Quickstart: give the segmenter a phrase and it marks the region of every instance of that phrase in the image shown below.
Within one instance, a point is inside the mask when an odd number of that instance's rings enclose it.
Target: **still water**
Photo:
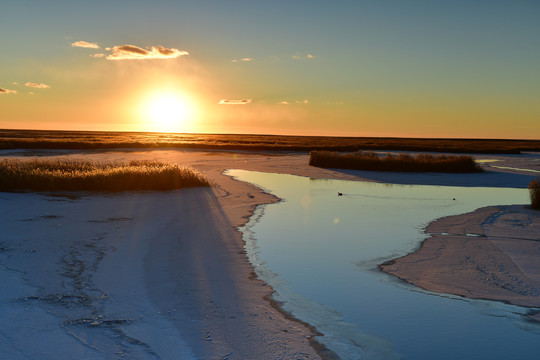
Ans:
[[[300,319],[314,326],[323,334],[318,340],[345,359],[540,359],[540,326],[524,319],[528,309],[490,301],[464,299],[456,296],[432,293],[415,288],[377,270],[378,264],[413,251],[426,236],[422,230],[430,221],[441,217],[469,212],[483,206],[528,203],[527,189],[404,185],[392,185],[366,182],[312,179],[305,177],[229,169],[228,174],[240,180],[252,183],[283,199],[278,203],[260,206],[247,225],[242,229],[247,245],[247,251],[258,275],[276,290],[275,298],[283,303],[284,309]]]

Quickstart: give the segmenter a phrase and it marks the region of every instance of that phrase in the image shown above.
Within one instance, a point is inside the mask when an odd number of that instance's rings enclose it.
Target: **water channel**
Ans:
[[[300,319],[316,327],[324,335],[317,339],[344,359],[540,359],[540,326],[525,319],[528,309],[487,300],[470,300],[455,296],[428,292],[407,284],[378,270],[377,264],[413,252],[426,237],[422,230],[428,223],[438,218],[469,212],[484,206],[528,203],[527,189],[406,185],[392,185],[369,182],[315,179],[290,175],[228,169],[227,174],[253,184],[282,199],[279,203],[260,206],[243,229],[248,254],[259,276],[276,290],[275,298],[282,302],[284,309]]]

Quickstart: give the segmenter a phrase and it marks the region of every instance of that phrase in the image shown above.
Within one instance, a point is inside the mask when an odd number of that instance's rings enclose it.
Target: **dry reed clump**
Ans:
[[[531,207],[534,209],[540,210],[540,178],[539,178],[532,180],[528,186],[531,202]]]
[[[334,168],[375,171],[408,172],[432,172],[459,173],[482,172],[482,168],[477,164],[471,156],[463,155],[459,156],[443,155],[419,154],[415,156],[408,154],[402,154],[394,155],[389,153],[384,156],[380,156],[374,152],[364,152],[342,153],[326,151],[311,151],[309,164],[313,166]]]
[[[30,160],[10,159],[0,159],[0,191],[17,191],[22,190],[45,191],[108,191],[117,192],[124,191],[155,190],[159,191],[201,186],[210,186],[209,181],[200,173],[194,169],[176,164],[157,161],[103,162],[97,162],[78,160],[62,160],[40,159],[35,158]]]

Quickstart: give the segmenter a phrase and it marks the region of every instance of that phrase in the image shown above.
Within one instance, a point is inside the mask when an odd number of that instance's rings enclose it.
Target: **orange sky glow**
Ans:
[[[213,0],[213,11],[196,2],[157,1],[151,5],[137,2],[129,13],[125,11],[126,1],[111,3],[99,0],[91,6],[60,1],[51,5],[36,1],[14,2],[4,6],[0,30],[14,35],[0,40],[4,51],[0,58],[0,128],[27,129],[90,130],[362,136],[540,139],[540,80],[537,69],[540,53],[536,39],[540,26],[533,15],[540,11],[538,3],[515,5],[502,1],[492,1],[488,7],[460,2],[436,6],[427,3],[406,7],[398,0],[386,7],[372,1],[346,2],[341,8],[317,1],[307,8],[302,0],[284,9],[281,3],[265,5],[234,1],[227,6]],[[99,18],[101,26],[96,27],[94,21]]]

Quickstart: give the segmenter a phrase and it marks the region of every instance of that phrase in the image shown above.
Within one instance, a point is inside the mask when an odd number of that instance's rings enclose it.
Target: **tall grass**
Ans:
[[[0,191],[32,190],[37,191],[114,191],[112,192],[147,190],[169,190],[187,187],[210,186],[208,180],[199,172],[193,169],[176,164],[157,161],[103,162],[96,162],[77,160],[66,161],[34,158],[29,160],[11,159],[0,159]]]
[[[384,156],[380,156],[374,152],[364,152],[342,153],[326,151],[311,151],[309,164],[313,166],[335,168],[377,171],[408,172],[433,172],[456,173],[483,172],[482,168],[477,164],[471,156],[461,155],[463,156],[419,154],[415,156],[408,154],[402,154],[394,155],[389,153]]]
[[[538,178],[531,181],[528,187],[530,195],[531,203],[531,207],[534,209],[540,210],[540,178]]]

